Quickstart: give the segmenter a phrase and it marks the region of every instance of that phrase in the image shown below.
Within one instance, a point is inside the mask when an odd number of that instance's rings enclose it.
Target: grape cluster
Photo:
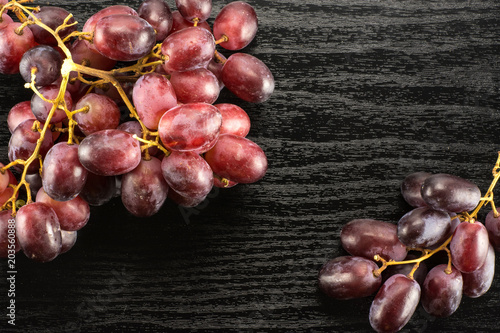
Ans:
[[[244,101],[258,103],[266,101],[274,91],[274,78],[267,66],[253,55],[239,52],[255,38],[258,24],[256,12],[251,5],[240,1],[228,3],[215,18],[212,28],[207,21],[212,11],[212,0],[176,0],[177,11],[172,12],[165,0],[144,0],[137,10],[125,5],[115,5],[102,10],[89,17],[80,32],[72,15],[64,9],[52,6],[32,7],[29,0],[1,1],[0,44],[0,74],[20,74],[34,94],[31,100],[18,103],[8,113],[8,126],[12,135],[8,147],[9,164],[0,166],[0,257],[7,257],[22,249],[26,256],[40,262],[48,262],[70,249],[76,241],[77,232],[89,221],[90,206],[102,205],[120,194],[124,207],[135,216],[146,217],[157,213],[168,197],[181,206],[192,207],[202,202],[214,186],[224,188],[260,180],[267,171],[267,158],[262,149],[246,137],[250,129],[250,117],[240,106],[228,103],[214,104],[224,86]],[[15,218],[15,239],[7,231],[7,224]],[[218,51],[218,47],[233,52],[228,58]]]
[[[463,178],[448,174],[433,174],[426,172],[416,172],[406,176],[401,185],[401,195],[413,209],[401,217],[397,224],[371,219],[354,219],[341,228],[340,238],[343,249],[350,254],[329,260],[320,269],[318,278],[320,290],[328,296],[343,300],[370,296],[375,294],[369,312],[369,322],[376,332],[397,332],[406,325],[420,303],[426,312],[437,317],[447,317],[454,313],[460,304],[463,295],[473,298],[481,296],[488,291],[493,281],[495,266],[495,251],[500,251],[500,214],[496,209],[493,199],[493,190],[500,176],[500,154],[493,171],[494,178],[486,194],[482,197],[479,188],[473,183]],[[447,254],[448,262],[429,267],[424,261],[442,250]],[[477,220],[478,213],[485,204],[490,204],[492,210],[486,215],[484,225]]]

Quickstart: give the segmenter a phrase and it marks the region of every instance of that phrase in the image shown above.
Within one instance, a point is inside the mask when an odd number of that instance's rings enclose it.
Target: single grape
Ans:
[[[11,108],[8,114],[7,121],[10,133],[13,133],[15,129],[19,124],[28,119],[36,119],[31,109],[31,101],[24,101],[18,103]]]
[[[61,230],[61,236],[62,244],[61,248],[60,253],[61,254],[68,252],[74,245],[76,243],[77,237],[77,231],[71,231]]]
[[[35,120],[29,118],[17,126],[10,139],[8,147],[8,156],[10,161],[12,162],[18,159],[24,160],[28,160],[35,150],[37,142],[40,138],[40,133],[32,128]],[[51,134],[46,134],[40,146],[39,154],[44,158],[48,151],[53,145],[53,140]],[[27,173],[33,174],[39,171],[40,163],[38,159],[36,159],[28,166]],[[23,165],[16,165],[15,168],[19,171],[23,170]]]
[[[482,266],[478,269],[472,272],[468,273],[462,273],[463,279],[463,293],[467,296],[472,298],[476,298],[481,296],[488,291],[492,284],[495,272],[495,251],[492,245],[490,243],[488,251],[486,258]]]
[[[162,175],[161,161],[152,156],[150,160],[142,160],[138,167],[123,176],[121,186],[121,198],[124,205],[129,212],[136,216],[142,217],[146,217],[154,215],[159,211],[167,197],[169,188]]]
[[[197,68],[206,68],[208,64],[214,56],[215,48],[215,41],[212,34],[208,30],[201,27],[190,27],[178,31],[168,36],[162,43],[161,52],[167,59],[163,65],[164,69],[167,73],[189,70]]]
[[[94,49],[90,47],[87,41],[78,39],[73,42],[70,48],[71,55],[74,62],[78,64],[82,64],[89,67],[96,69],[108,71],[114,68],[117,62],[116,60],[110,59],[104,56],[99,53]]]
[[[245,138],[230,134],[222,134],[219,138],[214,147],[205,154],[205,158],[215,174],[238,183],[253,183],[261,179],[267,171],[268,163],[266,156],[262,149],[254,142]]]
[[[156,41],[156,36],[153,27],[145,20],[137,16],[127,15],[118,15],[107,16],[98,21],[95,27],[93,41],[94,45],[99,53],[111,59],[119,61],[132,61],[137,60],[148,54],[154,46]]]
[[[240,107],[234,104],[226,103],[214,104],[214,106],[217,107],[222,116],[222,125],[220,130],[220,134],[231,134],[243,137],[247,136],[250,130],[251,124],[250,119],[247,113]]]
[[[500,251],[500,216],[496,217],[495,218],[495,213],[492,209],[486,216],[485,221],[485,226],[488,232],[489,236],[489,240],[493,247],[494,247],[495,251]]]
[[[462,297],[463,280],[461,272],[451,265],[451,273],[446,272],[448,264],[440,264],[431,269],[427,275],[422,290],[421,302],[426,312],[434,316],[441,317],[448,317],[456,311],[460,304]]]
[[[187,20],[193,22],[196,18],[200,22],[206,21],[210,16],[212,8],[212,0],[175,0],[176,6],[180,14]]]
[[[59,52],[50,46],[44,45],[39,45],[28,50],[21,59],[19,67],[20,69],[20,73],[24,80],[28,83],[32,81],[32,71],[35,70],[35,84],[38,86],[46,86],[56,81],[61,74],[60,72],[62,64],[62,58]]]
[[[205,152],[212,148],[217,141],[222,121],[221,115],[217,108],[212,105],[204,103],[190,103],[177,106],[169,110],[161,117],[158,128],[160,138],[165,147],[170,150],[179,151],[191,151],[199,153]]]
[[[84,107],[88,107],[88,111],[80,112],[75,114],[74,118],[82,132],[86,135],[92,134],[92,133],[107,129],[116,129],[120,122],[121,113],[116,103],[110,98],[106,96],[93,93],[89,93],[81,98],[75,105],[75,110],[83,109]]]
[[[138,16],[138,13],[132,8],[128,6],[122,5],[114,5],[105,8],[99,11],[90,17],[85,23],[82,29],[82,32],[93,33],[97,24],[99,20],[107,16],[120,14],[127,15]],[[87,41],[84,42],[88,44],[89,48],[97,52],[96,48],[95,48],[94,44]]]
[[[416,309],[419,303],[421,293],[421,289],[418,283],[414,280],[400,274],[397,274],[390,277],[382,286],[375,297],[370,308],[369,317],[370,324],[375,331],[380,332],[396,332],[402,329],[408,323]]]
[[[484,264],[488,251],[489,244],[488,233],[484,225],[479,222],[472,223],[466,222],[462,222],[457,227],[450,243],[450,249],[453,265],[463,273],[470,273],[480,268]]]
[[[101,206],[110,201],[114,196],[116,191],[117,185],[116,176],[102,176],[89,172],[87,178],[87,180],[84,187],[80,193],[80,197],[81,197],[92,206]]]
[[[37,11],[35,11],[33,15],[40,20],[46,25],[53,30],[62,25],[64,21],[70,14],[69,12],[62,8],[53,6],[43,6]],[[54,36],[42,27],[35,24],[29,26],[33,33],[35,40],[38,44],[44,44],[53,46],[57,46],[58,43]],[[58,34],[61,39],[63,39],[71,33],[77,30],[76,25],[72,25],[60,30]],[[71,17],[67,20],[67,24],[71,24],[75,22],[75,18]]]
[[[175,91],[178,101],[182,103],[194,103],[201,102],[211,104],[217,100],[220,91],[217,77],[212,72],[205,68],[196,68],[198,69],[188,70],[180,72],[175,72],[171,73],[170,81]]]
[[[24,27],[21,34],[17,34],[16,31],[22,24],[17,22],[12,22],[3,29],[0,30],[0,73],[5,74],[15,74],[19,72],[19,64],[24,53],[36,45],[33,34],[29,27]]]
[[[254,38],[257,32],[258,24],[257,14],[252,6],[242,1],[233,1],[226,5],[222,9],[216,17],[213,26],[213,33],[216,40],[220,39],[225,35],[228,39],[228,40],[219,44],[222,47],[229,50],[239,50],[247,46]]]
[[[164,113],[177,105],[177,99],[174,88],[169,80],[164,76],[157,73],[150,73],[140,77],[134,85],[132,93],[133,102],[137,112],[143,123],[148,129],[154,130],[158,129],[159,122]]]
[[[161,169],[163,176],[170,188],[179,194],[186,197],[195,197],[197,198],[207,196],[213,185],[213,174],[212,170],[206,161],[201,156],[196,153],[190,152],[177,152],[173,151],[169,156],[164,157],[161,163]]]
[[[131,171],[137,167],[141,160],[141,151],[139,141],[133,138],[132,135],[126,132],[113,129],[96,132],[91,134],[82,140],[78,149],[78,154],[81,164],[88,170],[93,173],[104,176],[112,176],[124,174]]]
[[[423,183],[421,191],[422,197],[428,206],[434,209],[458,213],[473,210],[479,202],[481,195],[479,188],[473,183],[457,176],[446,174],[435,174],[428,177]]]
[[[194,26],[194,23],[185,19],[178,10],[172,12],[172,21],[173,19],[172,27],[169,34],[172,34],[177,31],[181,30],[185,28],[192,27]],[[196,26],[209,30],[207,31],[211,31],[209,24],[205,21],[200,23]]]
[[[447,239],[451,225],[451,219],[448,213],[426,207],[418,207],[405,214],[398,222],[398,237],[402,243],[411,248],[429,248],[435,245],[439,245]]]
[[[53,209],[57,216],[62,230],[73,231],[79,230],[87,224],[90,216],[90,208],[87,202],[79,196],[67,201],[57,201],[50,197],[42,188],[37,193],[36,198],[36,202],[42,202],[48,205]]]
[[[42,172],[42,180],[44,191],[53,199],[59,201],[65,201],[73,199],[80,193],[84,186],[89,172],[81,165],[78,154],[79,146],[78,144],[69,145],[65,142],[61,142],[54,145],[47,153],[44,160]],[[71,230],[66,228],[65,230]]]
[[[46,122],[50,113],[51,109],[53,108],[53,104],[45,101],[36,94],[33,94],[31,101],[31,107],[32,111],[36,118],[41,122]],[[51,100],[55,100],[59,93],[59,88],[55,85],[50,85],[42,87],[39,91],[45,99]],[[65,111],[61,109],[57,108],[54,112],[52,117],[50,121],[53,124],[61,122],[67,118]],[[73,102],[70,94],[67,90],[64,93],[64,100],[66,104],[68,110],[72,110],[73,106]]]
[[[407,255],[407,250],[405,245],[397,238],[397,225],[386,222],[370,219],[354,219],[343,226],[340,236],[342,245],[345,250],[352,255],[357,256],[361,256],[372,260],[376,254],[387,260],[392,259],[396,261],[402,261]]]
[[[349,299],[365,297],[373,294],[380,288],[382,281],[381,275],[377,277],[372,273],[379,268],[374,262],[365,258],[353,256],[343,256],[327,261],[320,270],[318,279],[319,281],[319,289],[324,293],[330,297],[338,299]]]
[[[238,97],[245,101],[257,103],[266,101],[270,97],[274,90],[275,84],[273,75],[266,65],[262,61],[251,55],[243,53],[235,53],[228,58],[223,67],[222,74],[222,81],[227,88]]]
[[[61,238],[60,225],[56,214],[50,206],[44,203],[38,202],[34,202],[21,207],[18,211],[16,217],[16,234],[23,251],[28,258],[41,262],[47,262],[55,259],[60,252],[62,242]]]
[[[0,258],[6,258],[10,255],[17,253],[20,249],[20,245],[15,232],[15,221],[11,214],[11,210],[0,211]]]
[[[422,199],[421,190],[423,183],[432,174],[427,172],[415,172],[405,177],[401,185],[401,193],[406,202],[410,205],[414,207],[422,207],[426,206],[426,202]]]
[[[156,41],[162,41],[166,38],[172,27],[173,20],[171,11],[167,3],[163,0],[144,0],[138,9],[138,15],[149,23],[153,27],[156,32]]]

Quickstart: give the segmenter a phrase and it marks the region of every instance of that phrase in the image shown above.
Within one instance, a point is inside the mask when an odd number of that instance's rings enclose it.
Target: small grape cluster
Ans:
[[[369,310],[369,322],[376,332],[397,332],[407,324],[420,302],[425,312],[437,317],[448,317],[456,311],[464,295],[473,298],[481,296],[488,291],[493,281],[495,266],[495,251],[500,251],[500,217],[493,200],[493,190],[500,176],[500,154],[493,170],[493,180],[486,194],[482,197],[479,188],[473,183],[456,175],[418,172],[408,175],[401,184],[401,193],[405,201],[414,208],[402,217],[397,224],[371,219],[355,219],[343,226],[340,235],[342,247],[350,254],[332,259],[323,264],[319,272],[319,289],[328,296],[343,300],[370,296],[376,293]],[[448,262],[428,267],[424,261],[440,251],[447,252]],[[486,216],[484,225],[476,220],[478,212],[487,203],[493,208]]]
[[[217,46],[230,51],[240,51],[254,39],[258,24],[256,12],[248,3],[237,1],[227,4],[217,15],[211,28],[207,22],[212,10],[212,0],[176,0],[177,11],[172,12],[165,0],[144,0],[137,10],[125,5],[115,5],[99,11],[90,17],[79,32],[73,15],[62,8],[52,6],[30,7],[32,0],[0,1],[0,74],[20,74],[34,94],[31,100],[18,103],[8,113],[8,126],[12,135],[8,147],[9,164],[0,166],[0,257],[9,257],[22,249],[26,256],[40,262],[48,262],[70,249],[76,241],[77,232],[88,223],[91,205],[102,205],[120,194],[124,207],[135,216],[146,217],[157,213],[168,197],[180,206],[193,207],[202,202],[214,186],[224,188],[258,181],[265,175],[268,165],[266,155],[258,145],[246,137],[250,129],[250,117],[241,107],[230,103],[214,104],[224,86],[244,101],[255,103],[266,101],[274,91],[274,77],[266,65],[251,54],[234,52],[227,58],[217,50]],[[7,225],[15,217],[15,237],[11,237]]]

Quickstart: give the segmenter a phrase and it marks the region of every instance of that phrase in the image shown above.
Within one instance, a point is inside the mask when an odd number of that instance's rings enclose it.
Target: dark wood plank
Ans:
[[[344,253],[340,247],[339,232],[343,224],[354,218],[369,217],[395,222],[410,208],[400,198],[398,187],[405,174],[420,170],[451,173],[473,180],[485,191],[491,180],[491,171],[499,149],[500,92],[500,3],[493,0],[480,1],[360,1],[252,0],[259,17],[259,35],[245,51],[262,59],[276,76],[276,90],[272,98],[264,104],[242,103],[225,91],[219,99],[243,106],[253,120],[250,137],[263,147],[271,164],[267,176],[259,183],[214,192],[203,206],[193,209],[180,209],[169,202],[156,217],[142,220],[129,216],[118,199],[103,207],[93,208],[90,224],[81,231],[74,249],[49,264],[36,264],[18,254],[17,296],[17,332],[60,332],[265,331],[370,332],[368,321],[369,299],[343,302],[325,299],[317,290],[316,278],[319,267],[330,258]],[[457,313],[445,319],[430,318],[420,307],[403,332],[497,332],[500,288],[497,277],[489,293],[478,299],[464,299]],[[9,135],[5,122],[9,107],[31,96],[18,77],[0,77],[0,96],[3,111],[0,116],[0,161],[6,162]],[[54,1],[38,3],[65,7],[81,22],[100,8],[119,3],[138,8],[140,1]],[[215,1],[211,22],[222,6],[230,1]],[[0,294],[5,294],[5,279],[1,279]],[[7,271],[2,260],[1,272]]]

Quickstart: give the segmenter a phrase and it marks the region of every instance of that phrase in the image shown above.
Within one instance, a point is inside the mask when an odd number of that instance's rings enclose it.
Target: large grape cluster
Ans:
[[[342,247],[350,254],[329,260],[320,268],[318,281],[319,289],[330,297],[343,300],[370,296],[375,294],[369,312],[369,322],[376,332],[397,332],[407,324],[420,302],[425,312],[437,317],[447,317],[454,313],[460,305],[463,295],[476,299],[486,293],[492,284],[495,267],[495,251],[500,251],[500,214],[496,209],[493,199],[493,190],[500,177],[500,154],[493,171],[494,178],[484,197],[475,184],[463,178],[448,174],[433,174],[426,172],[416,172],[406,176],[401,185],[401,193],[405,201],[414,208],[402,217],[397,224],[371,219],[355,219],[343,226],[340,235]],[[430,268],[424,261],[440,251],[447,253],[448,261]],[[483,224],[477,220],[478,213],[486,203],[492,207]]]
[[[274,78],[267,66],[253,55],[239,52],[255,38],[258,24],[256,12],[251,5],[237,0],[228,4],[216,15],[212,28],[207,22],[212,10],[212,0],[176,0],[177,11],[172,12],[165,0],[144,0],[137,10],[125,5],[110,6],[92,15],[78,32],[75,18],[65,9],[53,6],[33,7],[30,0],[0,1],[0,73],[21,75],[34,94],[31,100],[17,103],[8,113],[8,125],[12,135],[8,147],[9,164],[0,165],[0,257],[8,257],[21,249],[30,258],[40,262],[48,262],[70,249],[76,241],[77,232],[88,223],[91,205],[103,205],[118,193],[126,209],[135,216],[144,217],[157,213],[168,197],[181,206],[192,207],[203,201],[214,186],[225,188],[260,180],[267,172],[267,158],[262,149],[246,137],[250,129],[250,117],[240,106],[228,103],[214,104],[224,86],[244,101],[257,103],[266,101],[274,91]],[[6,230],[15,218],[15,236]],[[232,51],[227,59],[217,48]]]

